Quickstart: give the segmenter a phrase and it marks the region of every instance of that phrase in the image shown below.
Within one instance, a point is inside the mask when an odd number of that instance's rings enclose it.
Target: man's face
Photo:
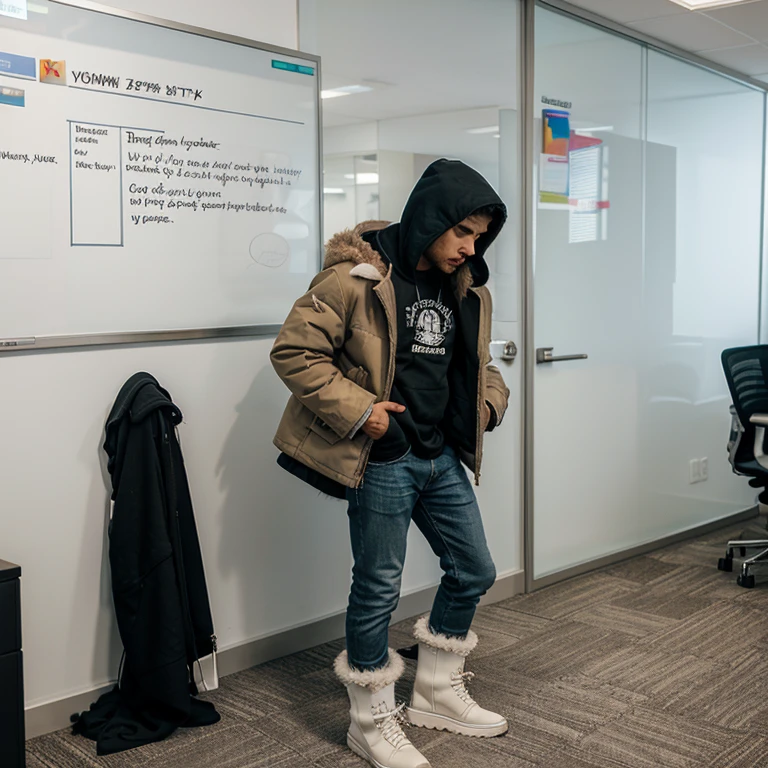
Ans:
[[[428,247],[416,268],[424,270],[434,267],[447,274],[452,274],[470,258],[475,255],[475,243],[480,236],[486,233],[491,222],[491,217],[484,215],[471,215],[448,230]]]

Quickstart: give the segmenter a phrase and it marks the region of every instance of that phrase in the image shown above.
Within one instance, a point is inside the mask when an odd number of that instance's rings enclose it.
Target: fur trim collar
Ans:
[[[432,647],[458,655],[462,657],[466,657],[473,651],[477,644],[478,640],[477,634],[470,629],[465,639],[454,637],[450,637],[440,633],[436,634],[430,631],[428,623],[428,616],[423,616],[415,623],[413,635],[420,642]]]
[[[366,688],[375,693],[396,682],[402,676],[405,666],[404,661],[398,653],[389,647],[388,652],[388,663],[384,667],[373,670],[360,670],[350,667],[346,650],[339,654],[334,663],[334,670],[338,678],[344,685],[355,684]]]
[[[358,265],[350,272],[354,276],[376,281],[386,277],[389,269],[378,252],[369,245],[361,236],[367,232],[386,228],[390,222],[372,220],[361,223],[351,230],[347,229],[333,236],[326,245],[324,270],[336,264],[350,261]],[[453,281],[456,296],[459,301],[464,299],[473,283],[473,277],[468,264],[464,264],[454,276]]]
[[[351,261],[357,264],[370,264],[384,277],[387,273],[387,267],[379,254],[361,237],[365,232],[382,229],[388,226],[388,222],[380,221],[367,221],[358,225],[352,230],[347,229],[333,236],[326,245],[324,268],[328,268],[339,263]]]

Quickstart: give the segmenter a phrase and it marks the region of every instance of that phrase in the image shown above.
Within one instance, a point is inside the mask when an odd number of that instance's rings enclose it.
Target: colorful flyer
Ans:
[[[570,113],[564,110],[544,109],[542,113],[543,136],[539,170],[539,189],[541,194],[549,193],[567,198],[569,191]]]
[[[542,150],[543,154],[563,156],[567,158],[569,152],[570,132],[570,113],[563,110],[544,109],[542,114],[543,122],[543,146]]]
[[[65,61],[60,61],[49,59],[40,59],[40,82],[48,84],[66,85],[66,68]]]

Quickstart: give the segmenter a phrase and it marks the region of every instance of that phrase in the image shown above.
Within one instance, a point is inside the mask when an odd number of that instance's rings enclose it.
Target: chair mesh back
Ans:
[[[728,349],[723,352],[721,358],[726,378],[734,405],[741,421],[744,426],[748,425],[750,417],[756,413],[768,414],[768,345],[754,346]]]

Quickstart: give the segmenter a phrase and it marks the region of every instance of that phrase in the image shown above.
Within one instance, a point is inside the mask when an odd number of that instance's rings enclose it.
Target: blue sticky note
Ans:
[[[4,104],[12,106],[25,107],[25,90],[6,87],[0,87],[0,104]]]
[[[4,75],[32,79],[36,79],[36,59],[33,57],[22,56],[0,51],[0,75]]]
[[[314,76],[315,71],[313,67],[305,66],[279,60],[272,60],[272,68],[278,69],[286,71],[295,72],[307,75]]]

